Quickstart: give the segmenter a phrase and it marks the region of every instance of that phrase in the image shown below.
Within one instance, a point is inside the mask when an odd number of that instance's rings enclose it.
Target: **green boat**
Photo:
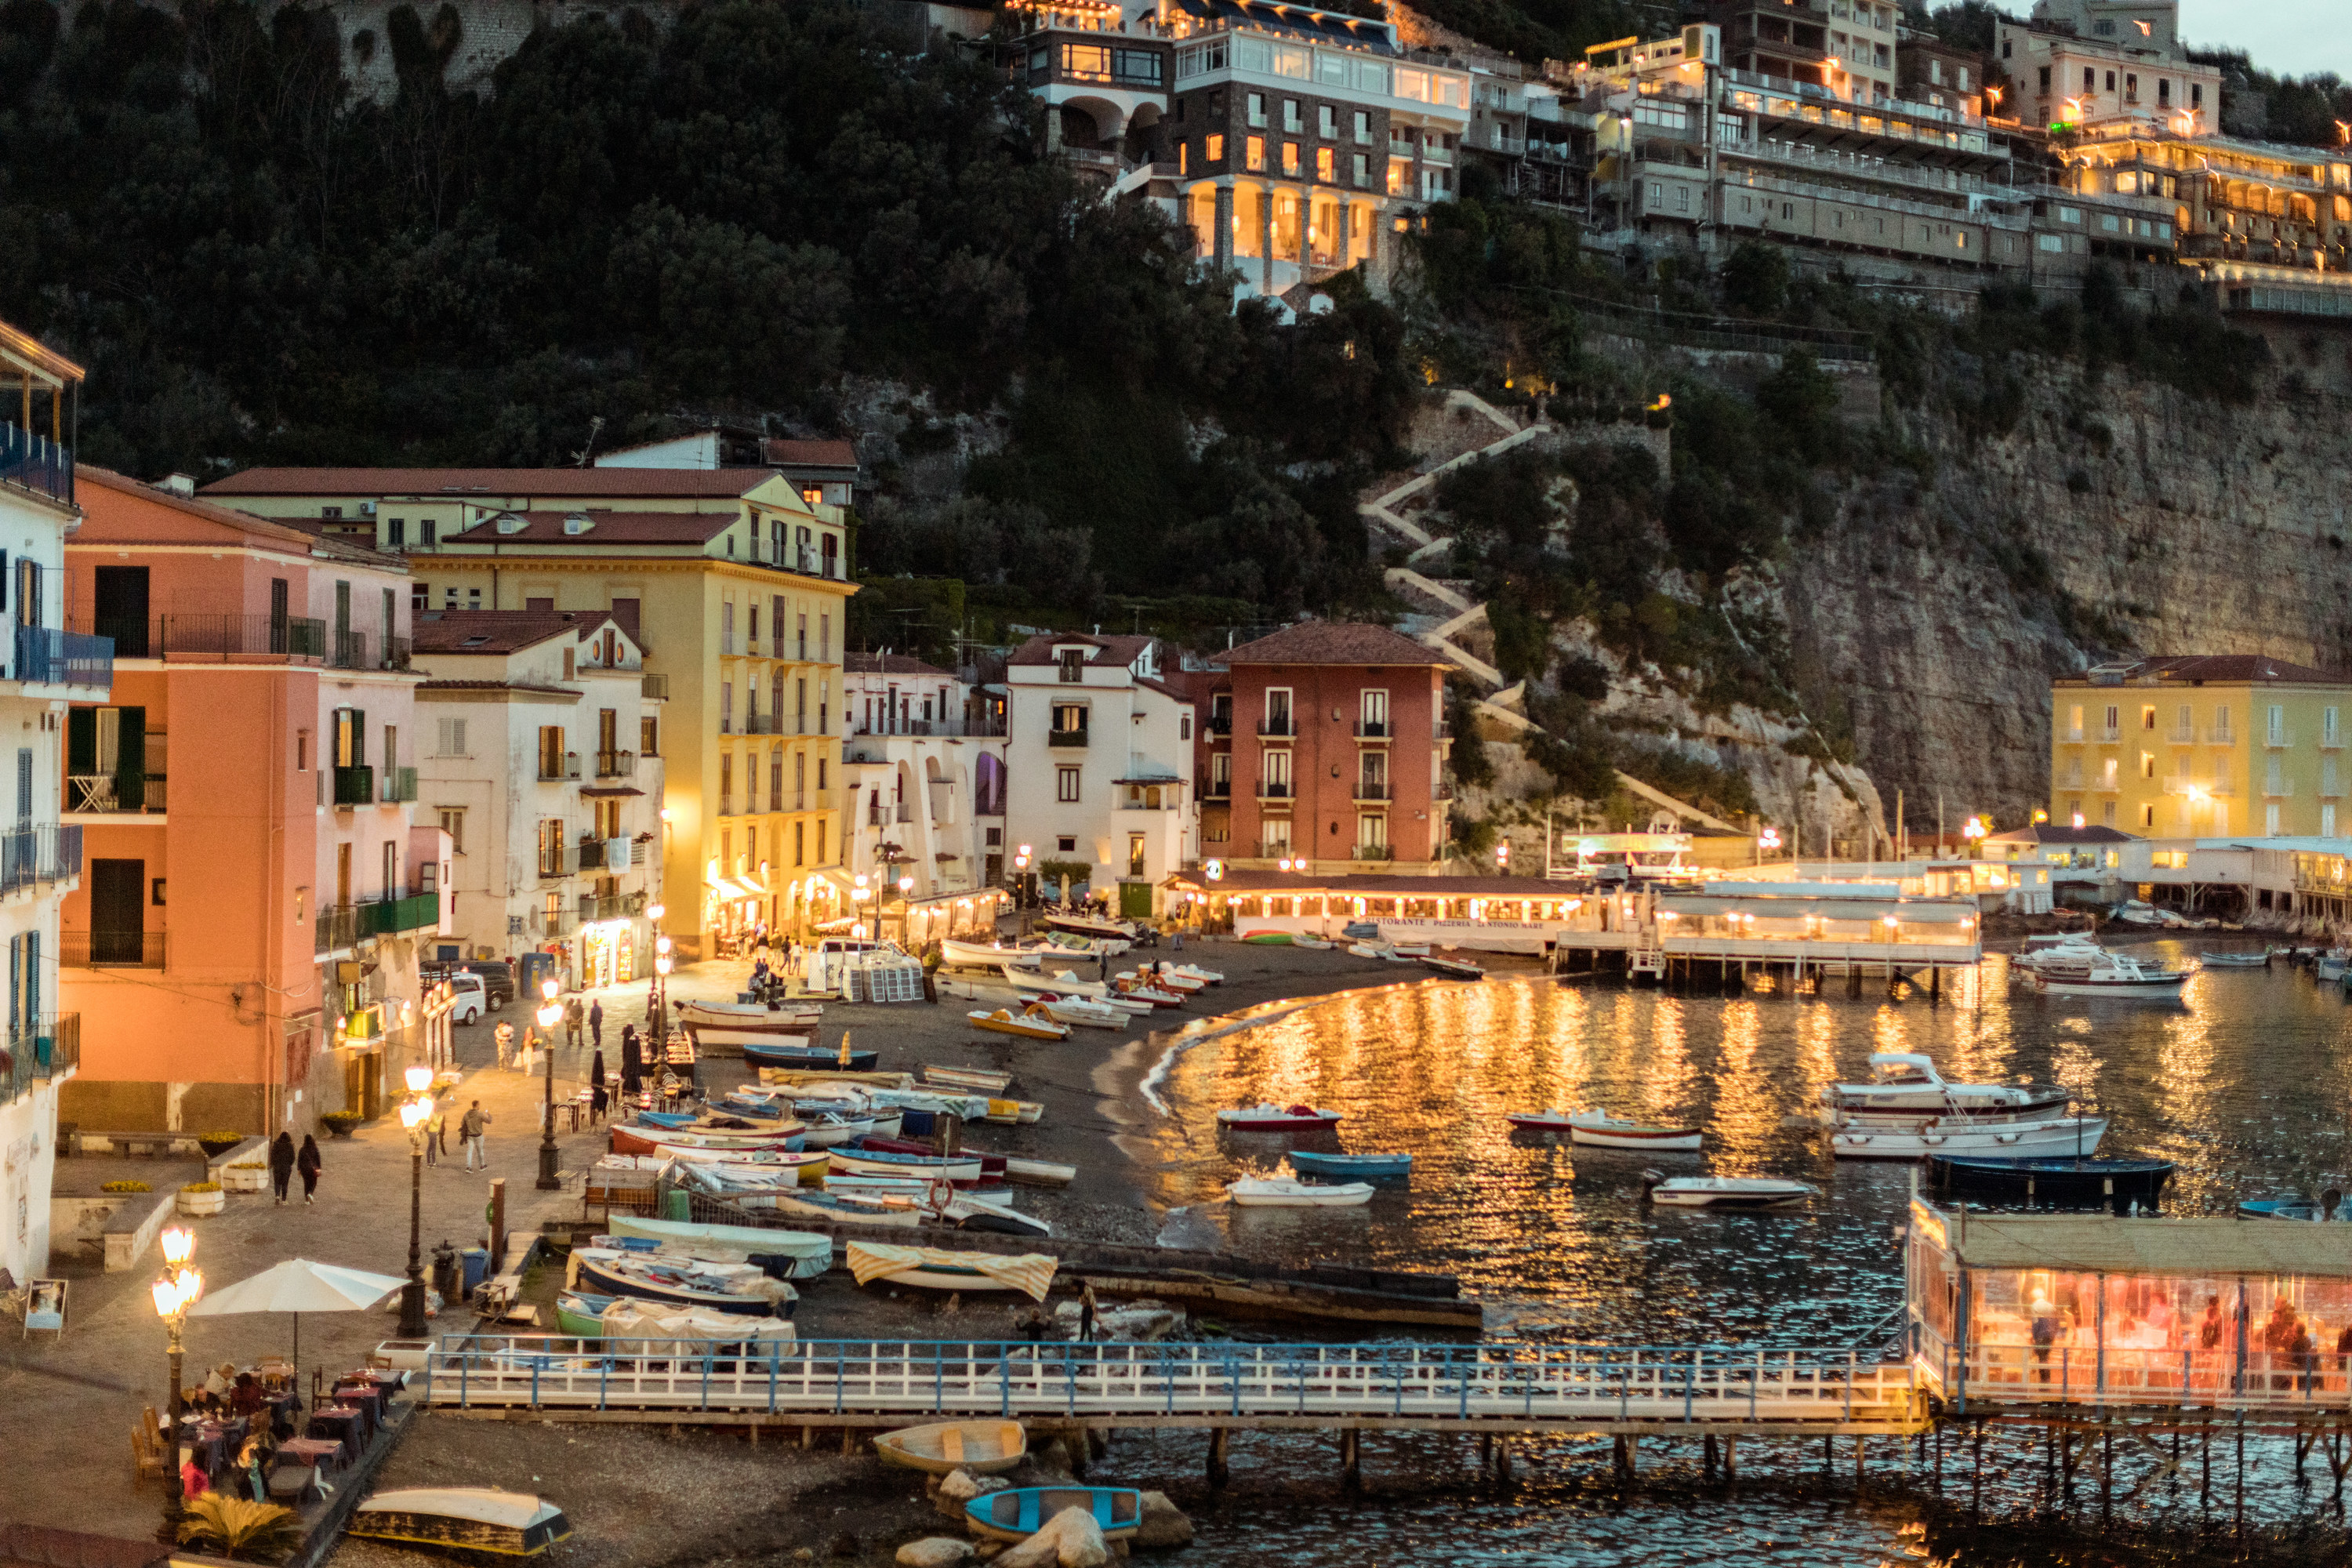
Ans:
[[[556,1311],[559,1332],[581,1338],[600,1338],[603,1333],[602,1313],[612,1304],[614,1297],[568,1293],[559,1297]]]
[[[1288,931],[1261,929],[1244,932],[1240,940],[1246,944],[1265,945],[1293,945],[1294,934]]]

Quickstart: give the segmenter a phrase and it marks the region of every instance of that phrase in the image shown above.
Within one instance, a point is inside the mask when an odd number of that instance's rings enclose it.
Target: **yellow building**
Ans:
[[[611,612],[643,647],[647,682],[667,699],[662,726],[619,742],[663,757],[666,911],[662,925],[689,959],[760,923],[802,932],[843,912],[842,648],[850,579],[845,517],[767,468],[371,469],[256,468],[206,487],[207,498],[266,517],[299,520],[331,531],[373,534],[379,546],[408,556],[416,607]]]
[[[2343,753],[2347,717],[2352,715],[2352,680],[2256,654],[2160,658],[2101,666],[2053,684],[2051,813],[2053,823],[2113,827],[2144,837],[2336,837],[2348,779]]]

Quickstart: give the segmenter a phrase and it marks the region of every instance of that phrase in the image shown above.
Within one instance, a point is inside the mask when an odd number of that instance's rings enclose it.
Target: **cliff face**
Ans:
[[[1792,547],[1778,584],[1797,656],[1796,682],[1809,702],[1850,715],[1857,758],[1890,807],[1899,787],[1914,826],[1931,825],[1938,790],[1954,822],[1968,809],[1994,809],[2010,822],[2047,799],[2051,731],[2049,680],[2110,654],[2261,652],[2324,668],[2352,668],[2352,536],[2344,516],[2352,441],[2341,407],[2278,392],[2232,409],[2163,385],[2113,377],[2088,384],[2079,364],[2020,363],[2026,407],[2006,433],[1973,432],[1948,414],[1909,411],[1896,416],[1904,437],[1934,457],[1930,476],[1906,468],[1850,485],[1832,525]]]

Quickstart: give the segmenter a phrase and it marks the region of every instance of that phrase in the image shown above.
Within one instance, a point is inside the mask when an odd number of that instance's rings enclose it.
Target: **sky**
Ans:
[[[2304,77],[2330,70],[2352,81],[2352,4],[2345,0],[2179,0],[2180,32],[2196,47],[2234,47],[2247,51],[2258,68],[2281,76]]]

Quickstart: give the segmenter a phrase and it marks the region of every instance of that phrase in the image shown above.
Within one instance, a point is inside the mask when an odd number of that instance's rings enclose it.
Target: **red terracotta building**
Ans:
[[[1428,869],[1444,858],[1449,834],[1443,658],[1410,637],[1379,626],[1307,621],[1228,651],[1208,694],[1209,722],[1202,726],[1200,791],[1204,814],[1202,855],[1245,867],[1301,856],[1319,869],[1342,870],[1350,862],[1371,862],[1398,871]]]

